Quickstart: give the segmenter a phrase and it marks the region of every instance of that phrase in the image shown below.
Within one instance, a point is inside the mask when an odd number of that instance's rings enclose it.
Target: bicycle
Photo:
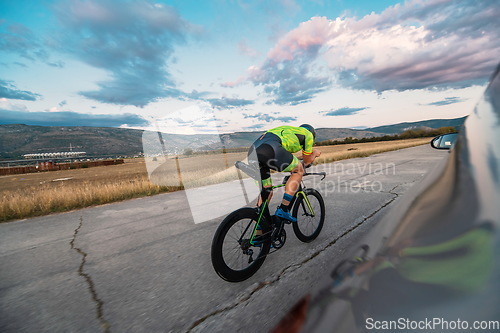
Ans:
[[[283,182],[268,189],[261,187],[261,204],[256,207],[243,207],[229,214],[220,224],[213,238],[211,252],[212,264],[217,274],[223,279],[230,282],[239,282],[249,278],[259,270],[268,254],[273,253],[282,248],[286,241],[286,233],[284,225],[292,223],[270,214],[269,209],[269,196],[274,189],[285,186],[290,175],[284,177]],[[292,224],[295,235],[303,242],[310,242],[317,238],[323,227],[325,216],[325,208],[324,201],[320,193],[312,188],[307,188],[301,183],[290,204],[292,214],[298,221]],[[238,160],[234,165],[252,178],[259,180],[259,171],[257,167],[252,167]],[[326,172],[312,173],[307,173],[303,176],[320,175],[322,181],[326,176]],[[276,250],[270,252],[271,247]]]

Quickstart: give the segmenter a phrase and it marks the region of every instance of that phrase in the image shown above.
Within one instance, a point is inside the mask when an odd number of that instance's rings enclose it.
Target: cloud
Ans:
[[[28,111],[28,109],[26,105],[22,104],[14,104],[10,102],[12,101],[6,98],[0,98],[0,110],[22,111]]]
[[[38,99],[42,95],[28,91],[20,90],[13,84],[9,81],[3,80],[0,79],[0,98],[4,98],[22,100],[34,101]]]
[[[145,126],[149,124],[149,122],[140,116],[135,114],[126,113],[117,115],[95,114],[85,114],[68,111],[56,112],[30,112],[7,110],[2,109],[0,113],[0,124],[20,124],[46,126],[80,126],[103,127],[118,127],[122,125],[135,126]]]
[[[14,65],[24,68],[27,68],[28,66],[26,64],[19,62],[13,62]]]
[[[358,113],[363,110],[368,109],[368,107],[356,108],[342,107],[344,108],[341,108],[334,110],[319,112],[327,116],[342,116],[353,115]]]
[[[328,33],[328,28],[322,24],[328,20],[319,17],[319,25],[315,21],[313,25],[307,22],[303,23],[296,29],[286,34],[268,54],[265,62],[259,67],[254,66],[250,67],[247,73],[247,80],[255,85],[264,87],[264,92],[271,97],[267,104],[290,105],[296,105],[310,101],[316,94],[327,89],[330,85],[331,79],[330,75],[321,74],[323,69],[311,60],[317,58]]]
[[[256,113],[258,114],[251,115],[247,114],[243,114],[245,119],[255,118],[261,121],[269,122],[278,121],[287,122],[296,121],[297,117],[286,116],[282,117],[276,117],[261,113]]]
[[[299,12],[301,8],[297,3],[295,0],[279,0],[278,3],[282,5],[285,11],[289,14],[293,14]]]
[[[60,68],[64,68],[65,64],[63,61],[58,61],[54,62],[47,62],[48,65],[52,67]]]
[[[337,22],[337,29],[344,30],[342,34],[333,34],[326,44],[324,56],[330,67],[344,76],[338,79],[339,84],[361,89],[372,89],[377,91],[419,89],[433,87],[464,87],[476,83],[485,83],[498,61],[496,54],[500,53],[499,22],[500,8],[489,1],[448,1],[438,0],[420,1],[414,0],[401,5],[390,7],[380,14],[370,14],[359,20],[348,19]]]
[[[180,118],[173,118],[175,119],[171,119],[174,121],[178,123],[178,124],[187,125],[187,124],[191,124],[193,122],[190,120],[184,120]]]
[[[191,93],[187,93],[186,92],[185,97],[192,99],[199,100],[203,100],[206,96],[211,94],[210,92],[202,91],[200,92],[196,90],[192,90],[192,92]]]
[[[465,101],[465,99],[457,97],[447,97],[443,100],[434,102],[426,104],[426,105],[433,106],[441,106],[453,104],[458,103]]]
[[[327,89],[330,84],[330,79],[327,77],[320,77],[302,76],[298,73],[307,71],[302,68],[287,64],[286,68],[285,68],[274,76],[273,80],[278,80],[276,81],[266,81],[270,83],[265,86],[264,92],[273,97],[265,104],[290,105],[297,105],[309,102],[317,94]],[[257,85],[263,84],[256,81]]]
[[[329,19],[325,17],[314,17],[285,34],[268,53],[263,63],[249,68],[246,74],[234,82],[228,82],[223,86],[230,87],[249,82],[256,86],[261,86],[270,99],[267,103],[286,104],[300,104],[308,101],[319,93],[335,85],[358,89],[366,89],[378,91],[419,89],[434,87],[463,87],[486,82],[497,64],[500,51],[500,6],[489,0],[470,0],[462,1],[440,0],[412,0],[388,8],[379,14],[373,13],[360,19],[352,17]]]
[[[218,109],[224,109],[240,107],[254,104],[254,101],[250,100],[234,98],[228,98],[222,97],[224,98],[216,99],[206,99],[205,101],[209,102],[213,108]]]
[[[253,125],[244,127],[242,128],[249,129],[260,129],[264,127],[264,124],[255,124],[257,125]]]
[[[184,20],[170,6],[135,0],[128,2],[124,5],[123,1],[113,0],[95,1],[70,0],[58,3],[53,7],[65,31],[60,38],[60,45],[63,50],[91,66],[105,70],[109,73],[110,80],[98,82],[99,90],[79,92],[83,96],[101,102],[122,105],[133,105],[142,107],[161,98],[172,97],[181,98],[186,97],[182,91],[178,90],[167,63],[172,60],[175,46],[186,42],[187,37],[198,33],[199,29]]]
[[[0,49],[1,51],[15,54],[22,58],[32,61],[40,61],[51,66],[60,67],[64,67],[64,63],[60,61],[52,62],[47,50],[48,48],[45,41],[41,39],[28,28],[21,24],[16,23],[12,24],[8,24],[6,20],[0,20]],[[15,62],[13,63],[19,66],[26,67],[25,63]]]
[[[241,40],[238,44],[238,49],[240,53],[251,58],[256,58],[259,54],[257,51],[249,46],[248,45],[246,40]]]

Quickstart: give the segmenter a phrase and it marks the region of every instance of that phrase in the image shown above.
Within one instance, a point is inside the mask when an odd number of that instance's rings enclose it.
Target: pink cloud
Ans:
[[[237,80],[233,81],[229,81],[227,82],[221,83],[221,87],[233,88],[238,86],[245,82],[247,78],[244,76],[240,76]]]
[[[298,28],[295,29],[286,34],[268,54],[267,58],[276,63],[287,60],[291,60],[299,53],[307,51],[309,48],[314,47],[321,46],[326,43],[330,35],[332,22],[325,17],[313,17],[309,21],[301,23]]]
[[[264,87],[264,91],[277,101],[300,103],[296,96],[303,96],[305,101],[310,100],[313,95],[324,90],[326,86],[333,83],[354,88],[382,91],[394,89],[401,90],[427,88],[437,86],[465,86],[486,81],[497,64],[500,51],[500,7],[488,0],[471,1],[431,0],[413,0],[387,8],[380,14],[372,13],[360,19],[352,18],[337,18],[333,20],[323,17],[314,17],[285,34],[268,53],[266,59],[261,65],[249,67],[245,80]],[[327,64],[327,72],[316,69],[323,63]],[[237,80],[240,85],[245,79]]]

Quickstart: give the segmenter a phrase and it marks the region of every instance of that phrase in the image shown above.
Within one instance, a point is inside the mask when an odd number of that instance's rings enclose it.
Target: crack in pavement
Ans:
[[[278,281],[286,272],[288,270],[294,267],[298,268],[304,263],[299,263],[301,264],[296,264],[285,267],[277,276],[275,279],[268,281],[264,281],[259,283],[255,288],[251,290],[249,294],[243,297],[239,298],[239,300],[234,304],[229,305],[221,309],[215,311],[195,321],[192,325],[187,332],[190,332],[198,326],[209,318],[226,311],[230,310],[243,303],[247,301],[257,292],[265,287],[265,286],[270,285]]]
[[[399,197],[399,193],[392,192],[402,184],[398,184],[388,191],[383,193],[388,193],[393,195],[393,198],[392,198],[375,210],[367,216],[363,216],[360,222],[357,223],[327,244],[322,249],[318,250],[298,264],[294,264],[286,267],[272,280],[261,282],[245,296],[239,299],[234,303],[223,308],[210,313],[195,321],[188,330],[187,332],[191,332],[198,326],[208,319],[217,315],[235,308],[239,305],[247,301],[257,292],[266,286],[271,285],[280,280],[285,273],[293,271],[299,268],[303,265],[309,262],[326,250],[337,243],[341,239],[356,229],[383,209],[389,205]]]
[[[78,274],[85,279],[92,297],[92,299],[96,304],[96,312],[97,318],[102,328],[104,333],[110,333],[110,324],[104,319],[103,308],[104,302],[98,297],[95,285],[90,275],[84,272],[84,268],[86,261],[87,253],[81,249],[75,246],[76,236],[77,238],[78,233],[83,225],[83,217],[80,216],[80,222],[77,228],[75,229],[72,240],[70,242],[71,249],[76,251],[82,256],[82,260],[78,270]]]

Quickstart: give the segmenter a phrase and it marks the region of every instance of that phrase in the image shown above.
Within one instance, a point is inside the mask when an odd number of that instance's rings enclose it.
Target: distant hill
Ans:
[[[18,124],[11,125],[0,125],[0,157],[5,158],[19,158],[21,154],[32,153],[70,151],[70,144],[74,151],[85,151],[90,155],[127,155],[136,154],[142,151],[141,136],[142,138],[142,131],[138,130],[115,128],[83,127],[62,127],[40,126],[33,126]]]
[[[47,126],[32,126],[20,124],[11,124],[9,125],[0,125],[0,159],[19,159],[23,154],[32,153],[69,151],[71,146],[73,151],[84,151],[91,156],[134,156],[143,152],[143,130],[101,127],[89,127],[77,126],[73,127]],[[248,147],[264,132],[238,132],[220,135],[207,134],[191,135],[162,134],[167,150],[182,154],[185,149],[202,150],[212,150],[226,148]],[[317,141],[341,139],[348,137],[359,138],[371,137],[402,132],[404,129],[425,127],[436,128],[446,126],[460,126],[465,118],[442,119],[375,127],[362,130],[342,128],[317,128]],[[147,132],[153,143],[157,140],[157,134],[153,132]]]
[[[465,121],[466,117],[460,117],[462,118],[446,119],[438,119],[428,120],[416,122],[407,122],[390,125],[368,128],[365,130],[381,134],[397,134],[410,129],[431,128],[436,129],[434,128],[446,127],[450,126],[460,128]]]
[[[98,127],[84,127],[34,126],[19,124],[0,125],[0,159],[19,159],[23,154],[32,153],[70,151],[70,146],[73,151],[85,151],[90,156],[134,156],[143,152],[143,131],[133,129]],[[183,153],[185,149],[200,150],[214,150],[224,148],[230,148],[249,147],[264,131],[259,132],[238,132],[220,135],[204,134],[192,135],[162,134],[168,152]],[[317,130],[318,141],[343,138],[350,136],[358,138],[378,136],[378,133],[366,131],[341,128],[322,128]],[[156,133],[148,132],[153,144],[157,144],[158,138]]]
[[[346,137],[354,137],[358,138],[371,137],[378,136],[378,133],[372,132],[365,130],[360,130],[344,128],[320,128],[316,130],[317,134],[317,141],[322,141],[332,139],[342,139]],[[247,147],[255,141],[258,137],[264,133],[264,130],[259,132],[238,132],[227,134],[223,134],[222,137],[227,148],[231,148],[238,147]],[[222,146],[215,145],[209,148],[222,148]]]

